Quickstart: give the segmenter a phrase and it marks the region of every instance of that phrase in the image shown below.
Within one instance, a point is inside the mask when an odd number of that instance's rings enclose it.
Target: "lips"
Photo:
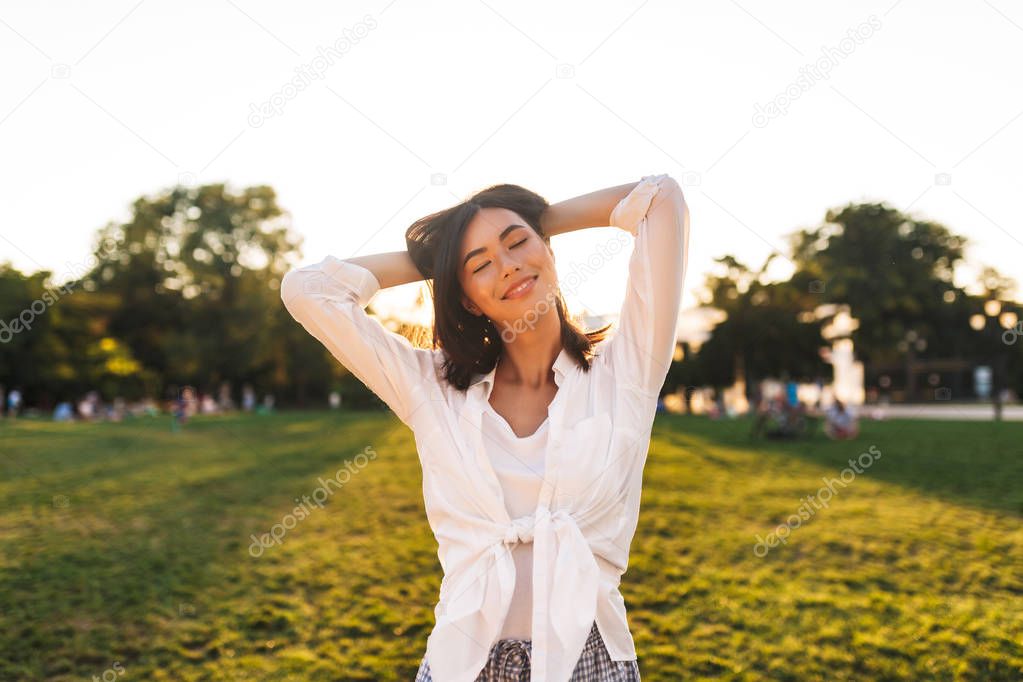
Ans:
[[[537,276],[536,275],[524,278],[512,284],[502,297],[502,299],[516,298],[520,295],[527,293],[532,288],[532,282],[536,280]]]

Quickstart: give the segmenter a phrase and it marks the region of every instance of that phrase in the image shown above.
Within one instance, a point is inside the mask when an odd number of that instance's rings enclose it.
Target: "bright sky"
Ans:
[[[1023,63],[1023,7],[1005,0],[848,2],[843,5],[806,2],[504,2],[310,2],[129,0],[103,3],[9,3],[0,8],[0,148],[5,220],[0,229],[0,257],[27,271],[53,269],[61,281],[90,254],[91,238],[106,221],[126,219],[131,200],[182,183],[271,184],[305,240],[302,263],[404,248],[404,231],[412,221],[498,181],[521,184],[554,201],[665,172],[683,182],[692,220],[685,304],[690,307],[714,258],[730,252],[755,267],[795,229],[819,224],[828,208],[871,199],[943,224],[973,240],[959,284],[972,282],[981,263],[1020,279],[1023,244],[1019,205],[1023,175],[1023,99],[1018,66]],[[616,313],[624,290],[628,248],[568,296],[572,309]],[[602,227],[553,238],[562,277],[617,231]],[[379,293],[376,305],[397,307],[416,296],[418,283]],[[785,112],[766,110],[790,92]],[[789,264],[778,258],[774,274],[786,276]],[[277,110],[254,114],[272,100]]]

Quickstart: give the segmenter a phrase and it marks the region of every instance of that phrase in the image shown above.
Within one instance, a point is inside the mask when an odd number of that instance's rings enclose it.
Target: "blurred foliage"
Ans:
[[[899,360],[898,344],[911,329],[927,340],[930,352],[937,357],[954,357],[968,350],[972,333],[969,326],[969,295],[953,284],[955,267],[962,262],[967,238],[951,233],[945,226],[929,221],[917,221],[883,204],[859,204],[827,212],[824,224],[814,229],[798,231],[792,238],[792,257],[801,275],[821,282],[821,302],[848,304],[860,324],[851,336],[859,358],[867,362],[890,362]]]
[[[969,318],[983,311],[985,301],[993,297],[1003,301],[1002,309],[1023,317],[1023,307],[1011,299],[1016,283],[988,266],[980,276],[981,294],[973,295],[953,283],[956,266],[962,263],[967,240],[937,223],[913,219],[883,204],[865,203],[828,211],[821,226],[791,233],[788,260],[794,270],[787,281],[768,281],[767,267],[781,253],[773,252],[758,271],[727,255],[717,259],[718,271],[708,274],[700,297],[703,305],[722,311],[725,315],[696,353],[687,353],[686,369],[674,369],[675,384],[727,386],[743,373],[749,386],[764,377],[829,382],[831,370],[817,351],[841,335],[824,339],[820,334],[844,308],[859,324],[850,334],[857,359],[864,362],[869,379],[872,367],[906,362],[906,338],[914,339],[914,360],[957,358],[988,365],[997,354],[1006,354],[1009,385],[1023,395],[1023,343],[1003,344],[1000,330],[973,330]]]
[[[168,398],[175,387],[188,384],[215,394],[223,381],[231,384],[236,401],[245,382],[276,396],[277,404],[321,402],[348,372],[284,310],[279,294],[280,279],[298,258],[300,239],[293,233],[271,187],[257,186],[234,193],[220,183],[196,188],[175,187],[165,193],[135,200],[129,221],[109,224],[98,230],[93,258],[68,282],[52,282],[51,271],[25,275],[7,265],[0,265],[0,320],[27,319],[32,325],[0,345],[0,386],[21,388],[27,405],[49,407],[61,400],[73,400],[95,388],[106,399]]]
[[[0,387],[22,389],[25,404],[48,408],[62,400],[75,400],[94,388],[105,399],[167,398],[183,384],[215,395],[226,382],[237,400],[244,383],[275,396],[277,405],[323,404],[329,391],[340,391],[345,406],[386,407],[289,316],[278,295],[281,277],[299,258],[300,241],[270,186],[255,186],[234,192],[221,183],[192,188],[180,186],[135,200],[127,222],[106,224],[97,232],[93,256],[66,281],[56,281],[49,271],[26,274],[0,263]],[[937,223],[913,220],[882,204],[851,205],[828,212],[822,225],[790,235],[792,275],[785,281],[768,281],[767,268],[779,254],[773,252],[757,271],[728,255],[717,259],[718,270],[707,275],[701,302],[723,314],[708,340],[671,367],[663,390],[672,391],[681,386],[727,386],[743,375],[749,387],[764,377],[829,382],[832,370],[820,353],[830,343],[820,335],[837,310],[847,305],[860,326],[851,333],[858,359],[866,361],[868,382],[874,365],[887,367],[904,360],[906,335],[916,337],[916,359],[959,358],[982,364],[1001,357],[1010,385],[1023,394],[1023,341],[1008,347],[995,325],[977,333],[968,324],[989,296],[1004,300],[1004,310],[1023,313],[1010,299],[1015,283],[988,267],[980,276],[984,294],[974,296],[953,284],[955,268],[962,260],[966,241]],[[431,332],[405,323],[388,326],[423,347]]]
[[[819,377],[828,382],[832,368],[821,359],[820,348],[827,345],[821,335],[822,321],[805,313],[814,309],[818,302],[814,294],[800,284],[802,277],[783,282],[767,282],[765,274],[773,256],[768,258],[759,271],[753,271],[730,255],[715,260],[724,268],[724,273],[708,275],[702,303],[725,313],[724,319],[715,326],[710,337],[693,357],[694,368],[685,385],[692,386],[706,385],[721,386],[731,385],[739,376],[745,377],[748,386],[765,377],[790,377],[797,380],[811,381]]]

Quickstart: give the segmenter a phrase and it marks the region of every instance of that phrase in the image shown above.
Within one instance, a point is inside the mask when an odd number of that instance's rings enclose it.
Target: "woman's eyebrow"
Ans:
[[[516,223],[513,223],[504,229],[499,236],[499,240],[503,240],[509,233],[518,228],[524,228],[527,226]],[[486,250],[485,247],[481,247],[468,252],[463,260],[463,267],[466,265],[470,258]]]

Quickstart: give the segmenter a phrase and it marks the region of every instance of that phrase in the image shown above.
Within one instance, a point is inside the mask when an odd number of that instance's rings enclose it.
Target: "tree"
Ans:
[[[962,260],[967,240],[937,223],[910,218],[884,204],[866,203],[827,211],[824,224],[816,228],[797,232],[791,236],[792,258],[797,266],[797,277],[818,281],[822,301],[849,304],[852,314],[861,324],[851,335],[857,355],[866,362],[893,363],[900,360],[899,344],[908,336],[926,339],[928,354],[949,357],[969,343],[969,329],[966,323],[965,292],[953,284],[955,266]]]
[[[154,197],[142,197],[134,202],[132,219],[123,224],[109,224],[100,231],[95,255],[99,262],[86,276],[84,286],[90,290],[119,292],[123,300],[110,320],[110,333],[128,343],[142,363],[165,377],[186,382],[231,380],[241,376],[251,357],[260,353],[260,345],[272,342],[267,333],[269,298],[261,294],[275,290],[299,244],[270,186],[249,187],[235,194],[219,183],[192,189],[178,186]]]
[[[742,376],[749,388],[765,377],[789,377],[806,381],[830,377],[830,367],[821,359],[820,350],[826,344],[821,335],[822,320],[812,313],[819,302],[803,274],[785,282],[766,282],[766,271],[771,261],[777,254],[771,254],[759,270],[755,272],[729,254],[715,260],[725,272],[708,274],[700,299],[702,304],[722,311],[726,316],[712,331],[710,337],[700,348],[695,360],[697,367],[695,375],[705,383],[719,388],[730,385]]]

